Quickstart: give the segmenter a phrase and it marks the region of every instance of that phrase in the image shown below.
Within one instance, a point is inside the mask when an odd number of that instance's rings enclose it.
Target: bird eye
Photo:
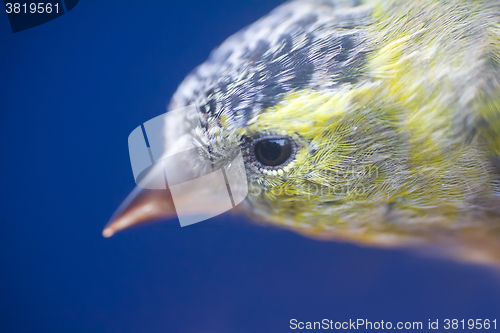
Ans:
[[[270,137],[266,138],[259,139],[255,144],[254,149],[255,157],[263,166],[274,167],[282,165],[286,162],[290,160],[295,149],[292,139],[285,137]]]

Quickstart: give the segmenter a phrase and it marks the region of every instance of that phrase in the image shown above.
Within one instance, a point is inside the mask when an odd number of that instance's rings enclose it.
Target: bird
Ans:
[[[165,125],[164,137],[166,151],[174,151],[180,147],[197,147],[199,152],[185,158],[195,174],[208,166],[223,165],[241,151],[248,183],[248,197],[236,208],[236,214],[242,214],[261,224],[285,228],[310,237],[375,247],[432,249],[450,258],[465,262],[499,265],[500,261],[500,2],[493,0],[295,0],[285,2],[254,23],[231,36],[212,52],[207,60],[188,74],[170,100],[169,111],[195,104],[201,120],[193,123],[188,116],[171,117]],[[125,228],[150,221],[175,217],[171,192],[136,188],[119,208],[102,233],[106,238]]]

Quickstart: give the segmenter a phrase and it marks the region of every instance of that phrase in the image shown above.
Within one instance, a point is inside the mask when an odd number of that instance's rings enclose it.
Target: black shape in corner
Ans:
[[[79,0],[64,0],[65,2],[66,8],[66,12],[70,11],[72,9],[78,4]]]

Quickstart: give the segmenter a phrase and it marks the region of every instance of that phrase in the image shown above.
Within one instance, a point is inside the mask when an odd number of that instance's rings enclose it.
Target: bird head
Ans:
[[[500,29],[494,24],[483,3],[441,4],[426,0],[401,5],[399,1],[336,1],[303,0],[286,3],[255,23],[229,38],[183,81],[171,100],[169,113],[191,105],[195,111],[167,117],[164,129],[165,149],[169,155],[195,147],[191,154],[184,154],[177,166],[179,171],[200,175],[229,164],[241,153],[248,187],[248,195],[237,209],[257,220],[284,226],[304,233],[385,245],[399,244],[429,235],[453,225],[458,228],[469,225],[471,220],[484,222],[474,215],[478,208],[493,207],[490,199],[500,193],[500,178],[491,157],[500,153],[491,148],[500,133],[499,129],[478,125],[486,118],[490,124],[499,119],[499,108],[491,103],[499,90],[500,66],[494,65],[500,42]],[[137,223],[176,216],[170,191],[141,190],[137,188],[119,209],[104,232],[105,237]],[[194,215],[215,208],[215,204],[208,207],[191,207]],[[188,199],[193,193],[182,193]]]

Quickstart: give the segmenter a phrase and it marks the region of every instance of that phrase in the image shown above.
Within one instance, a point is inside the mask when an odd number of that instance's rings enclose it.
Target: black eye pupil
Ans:
[[[271,139],[263,140],[259,142],[255,145],[255,156],[259,162],[266,166],[277,166],[284,163],[289,159],[292,154],[292,146],[289,140],[285,138],[281,138],[279,139]]]

